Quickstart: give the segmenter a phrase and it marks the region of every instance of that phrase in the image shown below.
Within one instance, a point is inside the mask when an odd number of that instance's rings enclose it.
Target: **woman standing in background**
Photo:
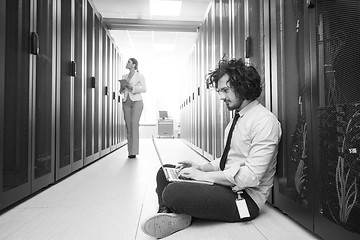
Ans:
[[[122,79],[125,80],[123,84],[121,84],[120,93],[123,94],[123,109],[125,122],[127,131],[128,153],[128,158],[135,158],[139,153],[139,123],[141,115],[143,108],[143,103],[141,94],[146,92],[145,78],[138,70],[138,61],[134,58],[130,58],[127,62],[126,69],[129,69],[129,73],[122,76]]]

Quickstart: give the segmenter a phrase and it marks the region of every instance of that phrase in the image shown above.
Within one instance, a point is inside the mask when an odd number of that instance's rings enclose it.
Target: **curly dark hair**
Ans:
[[[219,79],[223,77],[225,74],[229,76],[228,82],[231,89],[235,92],[236,96],[242,99],[250,100],[254,100],[258,98],[262,91],[262,85],[260,76],[258,72],[254,66],[246,66],[242,58],[238,59],[233,59],[229,60],[221,59],[218,63],[216,69],[209,72],[206,77],[206,81],[209,86],[217,88]]]

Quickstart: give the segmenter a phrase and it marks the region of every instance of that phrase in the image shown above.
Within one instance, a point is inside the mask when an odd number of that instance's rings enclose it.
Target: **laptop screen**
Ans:
[[[154,145],[158,158],[162,167],[164,166],[162,165],[164,165],[160,155],[160,153],[157,146],[153,135],[152,137],[153,145]]]
[[[168,114],[167,111],[159,111],[159,118],[166,119],[164,118],[168,118]]]

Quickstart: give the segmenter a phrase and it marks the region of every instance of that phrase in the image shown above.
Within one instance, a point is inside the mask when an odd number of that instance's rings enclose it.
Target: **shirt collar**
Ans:
[[[239,113],[240,117],[241,118],[254,107],[259,104],[259,102],[256,98],[255,100],[251,102],[242,109],[240,111],[236,111],[236,113]]]

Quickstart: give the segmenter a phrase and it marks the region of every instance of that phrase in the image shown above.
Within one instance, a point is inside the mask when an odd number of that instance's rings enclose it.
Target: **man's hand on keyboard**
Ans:
[[[188,168],[192,167],[198,169],[199,169],[200,166],[199,165],[194,163],[191,161],[181,161],[178,163],[179,165],[175,167],[178,168],[180,170],[185,169],[183,168]]]
[[[203,172],[194,167],[186,167],[188,168],[184,168],[179,172],[179,176],[184,177],[190,179],[200,180],[204,180],[203,175],[206,173],[204,172]]]

